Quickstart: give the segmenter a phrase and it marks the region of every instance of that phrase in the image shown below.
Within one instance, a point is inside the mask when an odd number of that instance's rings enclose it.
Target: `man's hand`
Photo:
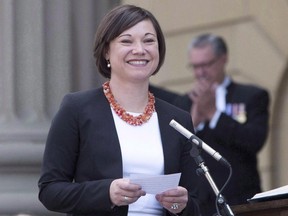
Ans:
[[[210,83],[205,80],[201,80],[196,82],[194,87],[189,95],[189,96],[193,102],[193,104],[191,108],[191,114],[194,124],[195,128],[200,122],[206,121],[210,121],[215,113],[216,111],[216,100],[215,95],[216,89],[218,85],[215,83]]]

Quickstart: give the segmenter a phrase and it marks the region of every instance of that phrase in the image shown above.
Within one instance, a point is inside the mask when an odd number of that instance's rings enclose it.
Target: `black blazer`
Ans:
[[[209,129],[209,122],[206,122],[203,130],[197,132],[196,135],[218,152],[230,162],[233,172],[231,180],[226,188],[223,192],[223,194],[231,205],[245,203],[247,199],[261,191],[261,184],[257,167],[257,154],[264,145],[268,132],[268,127],[269,115],[268,111],[269,101],[269,96],[267,91],[261,88],[251,85],[244,85],[233,82],[227,88],[226,103],[227,113],[222,113],[217,124],[215,129]],[[203,152],[202,155],[213,179],[220,190],[227,179],[229,170],[218,163],[209,155]],[[211,215],[216,212],[215,205],[215,195],[204,176],[200,181],[201,186],[200,191],[200,197],[202,204],[202,210],[213,209],[208,213],[202,215]],[[180,107],[185,110],[190,111],[192,103],[187,94],[176,101],[175,105]],[[241,106],[245,107],[246,114],[242,120],[233,118],[237,116],[237,110]],[[234,111],[230,111],[233,106]]]
[[[117,215],[122,216],[127,215],[128,206],[117,207],[111,208],[111,203],[109,195],[109,188],[112,181],[118,178],[122,178],[122,165],[121,150],[113,118],[109,104],[103,93],[102,88],[92,90],[68,94],[64,98],[60,108],[53,120],[47,139],[44,155],[41,176],[39,180],[39,199],[49,210],[66,213],[73,215],[98,215],[104,216]],[[158,116],[160,130],[164,154],[164,170],[165,174],[181,172],[180,185],[184,186],[189,192],[189,203],[182,215],[198,215],[198,206],[195,199],[197,191],[194,182],[193,173],[195,170],[195,165],[189,153],[191,146],[183,136],[168,125],[173,118],[189,130],[193,131],[191,117],[188,113],[165,102],[156,98],[155,106]],[[163,215],[171,214],[163,209]]]

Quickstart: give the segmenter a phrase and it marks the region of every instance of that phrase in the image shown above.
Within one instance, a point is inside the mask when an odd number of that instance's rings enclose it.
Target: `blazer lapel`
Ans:
[[[109,103],[106,98],[102,90],[98,93],[97,99],[96,97],[97,103],[96,107],[95,109],[99,111],[100,114],[98,119],[99,123],[97,124],[100,124],[97,128],[101,130],[99,133],[102,138],[105,139],[103,145],[107,154],[112,156],[109,159],[109,164],[111,164],[111,166],[110,166],[113,170],[114,176],[119,178],[123,176],[123,172],[122,159],[120,144],[117,133],[113,117]],[[103,166],[107,166],[107,164],[105,165]]]
[[[173,114],[169,113],[165,107],[164,103],[163,103],[156,98],[156,100],[155,107],[157,112],[159,125],[163,150],[164,158],[164,173],[167,174],[173,172],[174,162],[173,157],[174,159],[175,155],[173,151],[171,151],[171,146],[174,144],[175,140],[169,135],[174,130],[169,124],[170,122],[173,118]]]

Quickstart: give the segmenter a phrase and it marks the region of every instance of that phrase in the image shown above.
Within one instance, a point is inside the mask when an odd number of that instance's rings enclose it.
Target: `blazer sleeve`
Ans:
[[[112,204],[109,195],[109,189],[112,179],[90,180],[92,181],[75,182],[74,175],[77,170],[77,162],[79,151],[79,142],[80,136],[78,126],[79,128],[79,112],[80,108],[76,99],[70,95],[66,95],[59,110],[53,120],[48,135],[43,160],[41,176],[38,183],[39,189],[39,199],[48,210],[66,213],[81,214],[88,214],[94,212],[103,212],[112,211],[111,206]]]

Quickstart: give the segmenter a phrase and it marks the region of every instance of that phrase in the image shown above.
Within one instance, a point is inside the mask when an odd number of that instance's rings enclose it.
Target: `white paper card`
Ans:
[[[139,184],[146,193],[151,194],[158,194],[167,190],[177,188],[180,179],[181,173],[175,173],[177,174],[161,175],[155,175],[135,174],[131,174],[129,178],[131,183]]]

